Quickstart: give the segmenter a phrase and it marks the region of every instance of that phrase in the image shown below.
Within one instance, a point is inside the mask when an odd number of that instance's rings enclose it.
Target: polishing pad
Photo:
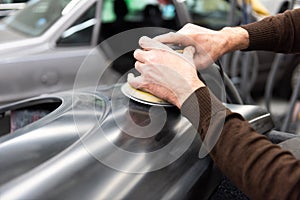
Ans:
[[[157,106],[163,106],[167,107],[174,106],[174,105],[159,98],[147,92],[142,91],[134,88],[129,85],[129,83],[125,83],[121,88],[121,92],[122,91],[124,95],[133,100],[143,104]]]

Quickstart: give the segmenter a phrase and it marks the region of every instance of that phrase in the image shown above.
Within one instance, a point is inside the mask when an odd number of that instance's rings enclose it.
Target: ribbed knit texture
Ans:
[[[211,119],[216,113],[220,111],[224,111],[226,108],[215,96],[207,87],[204,87],[200,88],[187,99],[182,106],[181,111],[184,116],[188,118],[195,128],[201,127],[207,129],[209,125]]]
[[[271,19],[270,19],[265,20],[260,22],[257,22],[241,26],[243,28],[247,30],[249,35],[249,47],[245,50],[268,50],[273,51],[278,43],[273,42],[275,41],[279,41],[279,35],[277,32],[276,28],[275,28]],[[273,25],[269,26],[271,25],[266,25],[266,23],[271,24]]]
[[[188,118],[197,129],[203,141],[208,140],[205,147],[216,164],[225,175],[243,192],[252,199],[258,200],[273,199],[300,199],[300,161],[293,157],[291,153],[273,144],[264,136],[255,132],[250,125],[242,116],[227,109],[214,96],[207,88],[200,88],[186,100],[182,107],[182,114]]]
[[[272,144],[266,137],[255,132],[250,125],[242,116],[227,109],[214,97],[207,88],[200,88],[186,100],[182,107],[182,114],[189,119],[198,131],[202,139],[212,136],[212,139],[216,138],[214,134],[215,130],[219,131],[218,127],[222,127],[221,132],[215,143],[208,143],[214,145],[213,148],[208,150],[212,158],[223,173],[240,189],[249,197],[256,200],[261,199],[300,199],[300,161],[295,158],[289,151],[284,150],[277,145]],[[258,22],[243,26],[249,33],[250,45],[247,50],[266,50],[289,53],[292,52],[300,52],[300,8],[292,11],[288,11],[283,14],[276,17],[270,17]]]

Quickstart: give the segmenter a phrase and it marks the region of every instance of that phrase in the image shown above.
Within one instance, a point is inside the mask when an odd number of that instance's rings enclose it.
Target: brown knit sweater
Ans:
[[[276,15],[276,16],[266,18],[258,22],[256,22],[242,26],[242,27],[248,31],[249,35],[250,42],[249,46],[247,50],[264,50],[285,53],[300,53],[300,9],[296,9],[291,11],[286,11],[285,13]]]
[[[264,136],[255,132],[245,120],[238,113],[233,113],[222,105],[207,88],[200,88],[185,101],[182,107],[182,114],[187,117],[198,130],[202,139],[207,138],[211,141],[217,139],[215,144],[210,152],[211,156],[217,165],[226,176],[247,195],[252,199],[300,199],[300,161],[295,158],[291,153],[272,143]],[[250,39],[250,45],[248,50],[269,50],[288,53],[293,52],[300,52],[300,11],[299,9],[274,17],[270,17],[258,22],[243,26],[249,33]],[[217,131],[219,126],[223,127],[219,133]]]

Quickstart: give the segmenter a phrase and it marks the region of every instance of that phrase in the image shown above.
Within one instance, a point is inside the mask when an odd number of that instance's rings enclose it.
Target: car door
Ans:
[[[97,17],[96,19],[97,11],[98,1],[88,1],[93,3],[85,9],[81,7],[81,13],[70,17],[72,21],[69,26],[59,26],[55,29],[49,29],[49,31],[41,37],[36,39],[42,41],[38,47],[24,49],[25,53],[23,55],[12,56],[5,64],[7,68],[16,70],[10,70],[9,79],[1,80],[4,84],[0,85],[1,94],[0,99],[0,103],[17,100],[46,93],[50,93],[67,89],[71,89],[73,86],[77,71],[86,57],[92,50],[95,46],[95,42],[93,43],[94,34],[97,33]],[[33,53],[27,54],[26,52],[33,51]]]
[[[83,66],[86,60],[92,56],[97,43],[96,39],[99,31],[99,7],[101,7],[101,1],[94,1],[94,3],[86,9],[86,11],[79,15],[75,21],[67,28],[61,33],[57,39],[53,41],[53,47],[48,55],[53,58],[50,62],[52,66],[51,70],[55,70],[60,77],[59,79],[61,84],[59,90],[72,89],[74,84],[75,79],[79,69]],[[99,52],[96,52],[95,56],[99,56]],[[92,74],[86,74],[88,80],[88,75]]]

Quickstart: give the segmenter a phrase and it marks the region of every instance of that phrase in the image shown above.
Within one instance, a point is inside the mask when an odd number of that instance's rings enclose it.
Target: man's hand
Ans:
[[[231,51],[236,50],[247,48],[249,44],[249,39],[248,32],[242,28],[238,27],[229,28],[229,27],[223,29],[219,31],[212,30],[192,24],[188,24],[175,33],[169,33],[158,36],[153,38],[163,43],[170,44],[175,44],[185,46],[193,46],[196,50],[194,58],[194,62],[198,69],[202,69],[208,67],[214,62],[221,56],[226,53]]]
[[[194,47],[186,47],[183,52],[183,54],[177,52],[156,40],[146,37],[142,37],[139,42],[139,43],[143,50],[138,49],[134,52],[134,56],[137,60],[134,67],[142,74],[135,78],[132,73],[128,77],[128,82],[132,87],[146,91],[175,105],[180,108],[185,100],[197,89],[205,86],[202,81],[198,78],[196,69],[193,63],[193,59],[195,51]]]
[[[300,119],[300,101],[297,101],[294,108],[293,114],[292,121],[295,122]]]

